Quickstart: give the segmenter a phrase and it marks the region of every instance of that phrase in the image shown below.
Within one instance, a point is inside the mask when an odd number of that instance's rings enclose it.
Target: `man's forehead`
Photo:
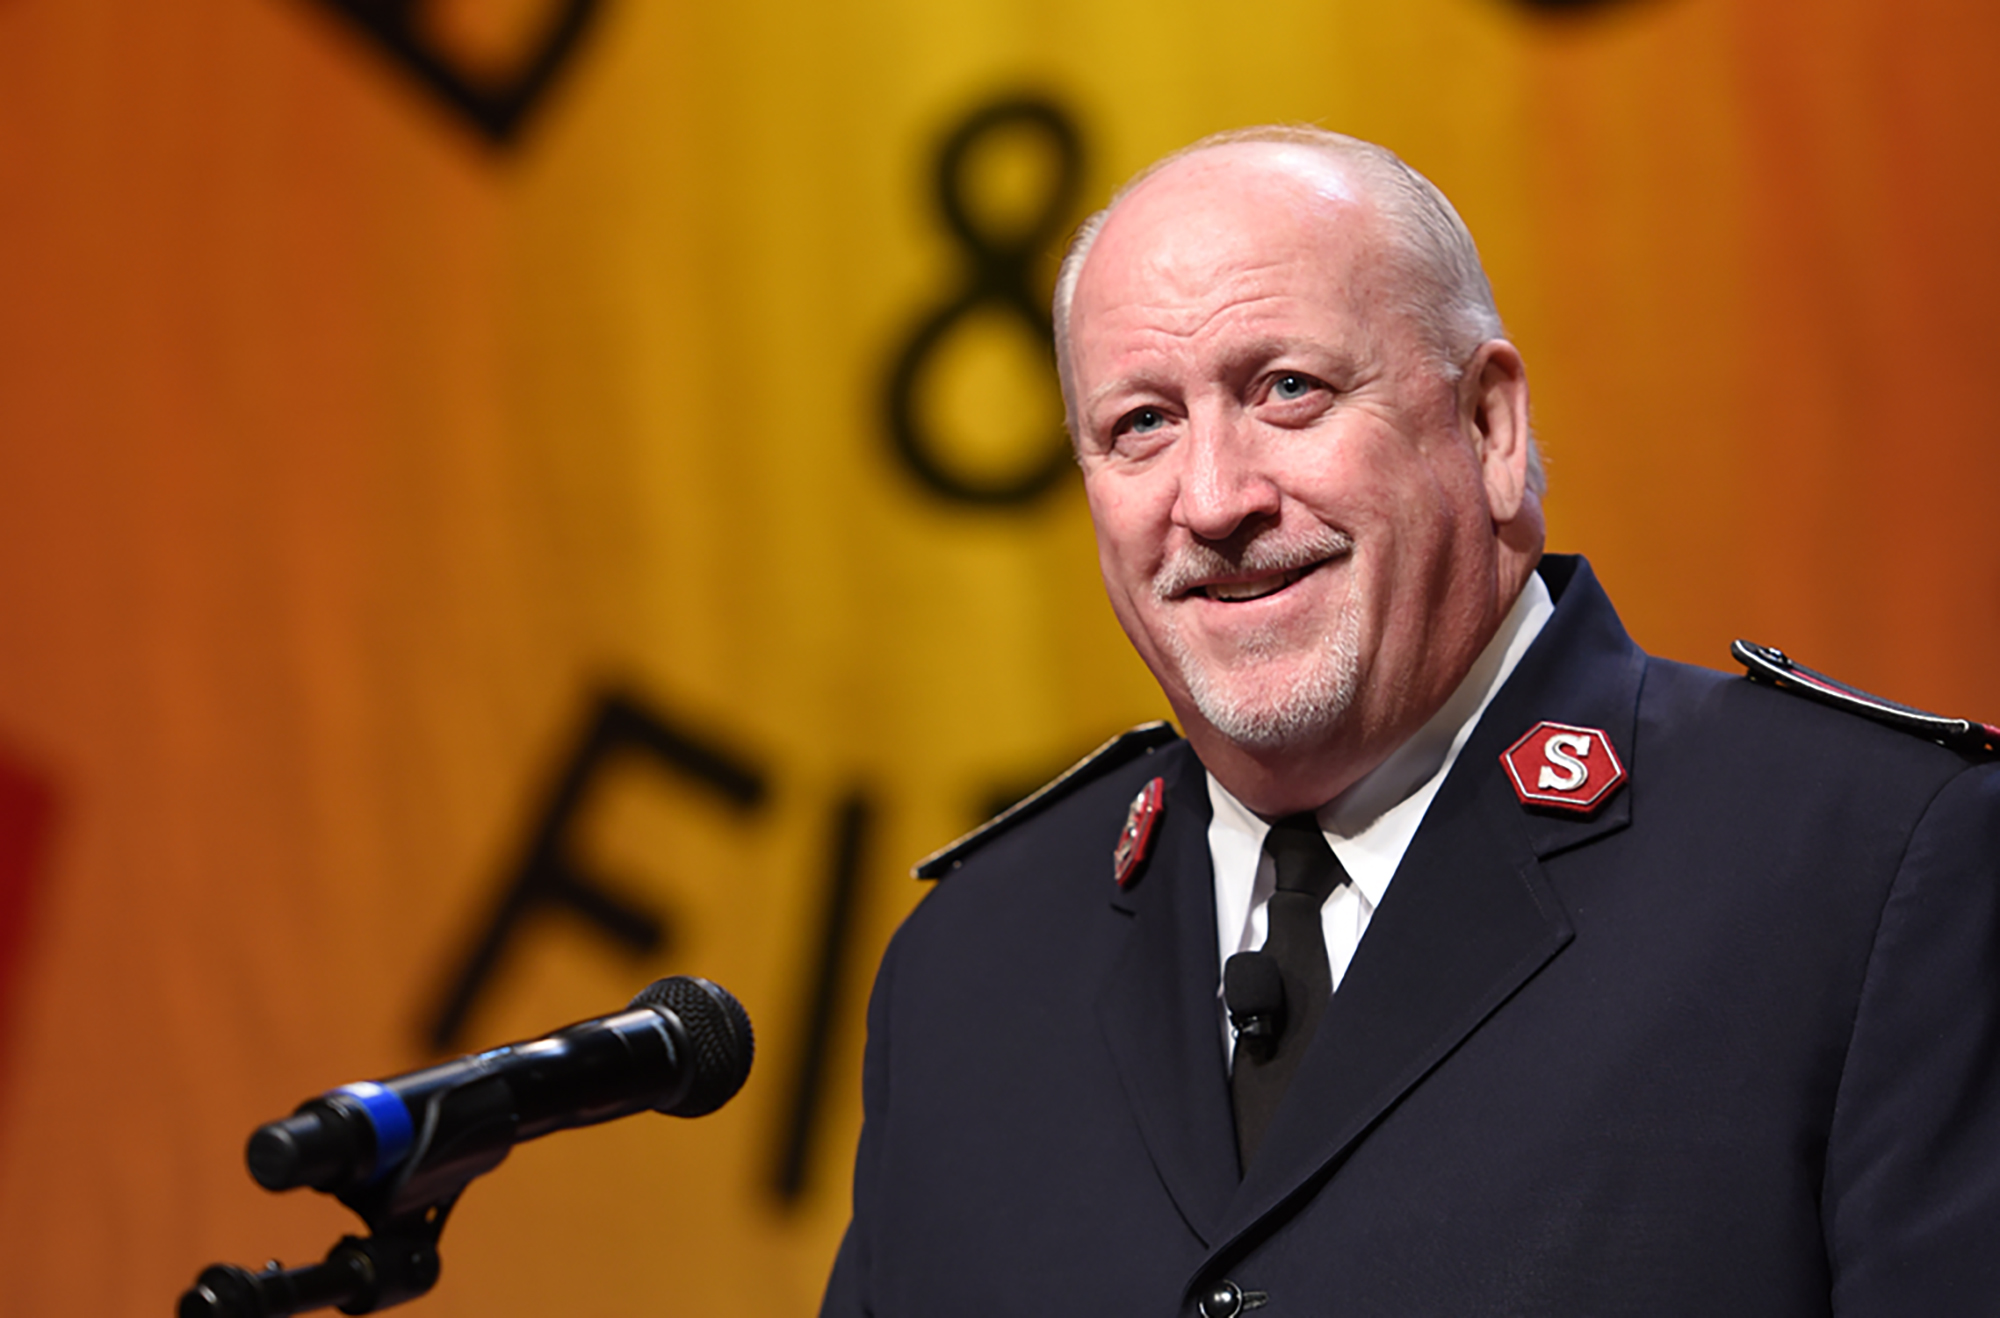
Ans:
[[[1311,298],[1352,292],[1357,275],[1365,285],[1381,231],[1375,207],[1338,162],[1320,151],[1287,143],[1245,143],[1216,147],[1172,162],[1128,192],[1108,218],[1079,275],[1074,312],[1082,336],[1125,313],[1198,322],[1245,296],[1266,295],[1274,288]]]

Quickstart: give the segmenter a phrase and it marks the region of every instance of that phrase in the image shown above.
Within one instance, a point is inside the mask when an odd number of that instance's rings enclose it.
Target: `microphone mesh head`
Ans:
[[[681,1021],[693,1053],[689,1090],[678,1103],[659,1110],[682,1117],[702,1116],[719,1108],[740,1090],[750,1071],[754,1053],[754,1036],[748,1013],[729,992],[705,978],[676,976],[658,980],[634,997],[631,1007],[662,1007]]]
[[[1282,975],[1275,957],[1263,952],[1243,952],[1231,956],[1224,966],[1224,990],[1225,1004],[1232,1018],[1276,1015],[1283,1012],[1286,1005]]]

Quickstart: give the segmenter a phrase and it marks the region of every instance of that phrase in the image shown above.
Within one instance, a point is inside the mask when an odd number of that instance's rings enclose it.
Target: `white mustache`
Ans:
[[[1351,537],[1332,528],[1322,527],[1301,539],[1280,541],[1265,535],[1247,542],[1238,553],[1228,553],[1194,540],[1172,551],[1155,575],[1152,585],[1157,600],[1168,601],[1177,598],[1198,584],[1223,578],[1288,572],[1349,553],[1354,546]]]

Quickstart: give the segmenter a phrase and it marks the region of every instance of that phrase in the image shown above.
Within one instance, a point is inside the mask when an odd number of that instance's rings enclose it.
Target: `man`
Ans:
[[[1546,560],[1523,360],[1500,332],[1470,238],[1444,198],[1384,150],[1316,130],[1259,130],[1202,142],[1143,175],[1082,231],[1058,282],[1059,361],[1112,605],[1187,734],[1133,733],[940,858],[949,874],[894,939],[872,1001],[854,1218],[825,1301],[827,1315],[1119,1314],[1654,1315],[1992,1314],[2000,1294],[2000,775],[1986,760],[1992,733],[1881,706],[1870,719],[1801,697],[1844,698],[1772,652],[1744,652],[1790,691],[1650,659],[1634,648],[1581,560]]]

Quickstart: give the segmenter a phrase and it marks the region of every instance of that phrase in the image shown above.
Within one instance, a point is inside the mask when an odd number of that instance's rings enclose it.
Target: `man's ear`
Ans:
[[[1477,349],[1461,380],[1461,423],[1480,462],[1493,523],[1505,526],[1518,518],[1526,498],[1530,446],[1529,395],[1524,362],[1516,347],[1504,339],[1488,340]]]

